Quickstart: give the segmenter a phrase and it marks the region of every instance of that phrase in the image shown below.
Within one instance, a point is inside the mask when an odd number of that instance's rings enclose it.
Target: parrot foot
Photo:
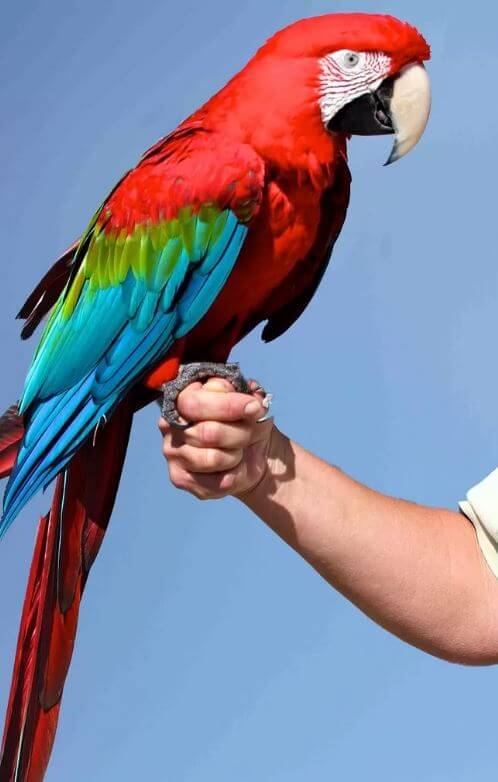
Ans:
[[[182,422],[176,407],[176,402],[179,395],[187,386],[194,382],[214,377],[218,377],[228,380],[234,387],[237,392],[250,394],[253,389],[242,373],[237,363],[230,363],[226,364],[210,362],[198,362],[180,366],[179,373],[175,379],[166,383],[162,386],[163,398],[161,408],[162,416],[171,427],[184,430],[191,426],[192,422]],[[257,390],[263,391],[259,385]]]

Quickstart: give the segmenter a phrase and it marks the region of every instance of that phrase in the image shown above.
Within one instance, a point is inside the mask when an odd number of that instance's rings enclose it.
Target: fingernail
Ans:
[[[216,378],[210,378],[204,385],[204,389],[211,391],[223,392],[227,392],[232,390],[232,386],[226,381],[222,379]]]
[[[244,413],[249,416],[253,415],[260,411],[261,409],[261,405],[258,401],[254,400],[247,404],[244,410]]]

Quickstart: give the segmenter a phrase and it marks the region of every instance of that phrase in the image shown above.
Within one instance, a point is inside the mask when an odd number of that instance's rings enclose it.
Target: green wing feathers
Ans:
[[[87,248],[78,268],[52,311],[27,379],[21,406],[25,410],[35,397],[46,398],[70,387],[90,370],[128,322],[138,331],[144,331],[150,324],[159,306],[165,311],[171,307],[178,289],[189,269],[210,257],[210,249],[217,248],[216,259],[223,248],[217,246],[222,241],[228,221],[235,222],[236,218],[227,210],[222,210],[213,204],[206,204],[195,213],[189,206],[180,210],[177,218],[137,225],[131,230],[112,231],[97,221],[83,240]]]

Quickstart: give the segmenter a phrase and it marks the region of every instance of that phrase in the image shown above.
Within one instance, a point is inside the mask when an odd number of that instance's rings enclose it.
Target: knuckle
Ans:
[[[212,471],[217,471],[220,467],[222,460],[220,453],[216,449],[212,448],[206,448],[203,452],[204,465],[207,470]]]
[[[222,490],[226,493],[230,493],[236,489],[237,480],[237,476],[232,473],[227,473],[223,478],[222,484],[221,486]]]
[[[236,447],[240,449],[245,449],[250,443],[253,435],[253,431],[252,426],[239,425]]]
[[[213,445],[217,444],[220,440],[221,432],[221,426],[218,422],[214,421],[207,421],[202,424],[200,433],[202,442],[203,442],[209,445]]]
[[[186,489],[186,473],[176,462],[172,462],[169,466],[169,471],[170,479],[173,485],[177,488],[182,489]]]
[[[169,426],[166,420],[161,416],[158,420],[157,425],[158,428],[160,432],[164,435],[169,431]]]
[[[226,396],[228,396],[227,405],[227,409],[229,416],[233,419],[237,419],[241,417],[240,403],[238,398],[236,394],[231,394]]]
[[[223,454],[223,471],[226,472],[234,469],[238,467],[242,460],[243,456],[242,450],[232,450]]]
[[[177,402],[177,408],[179,413],[187,420],[198,416],[200,409],[200,401],[197,394],[198,393],[186,391],[179,395]]]
[[[216,490],[210,490],[205,492],[202,498],[204,500],[215,500],[223,498],[224,494],[223,493]]]
[[[166,437],[163,441],[162,450],[163,456],[168,460],[170,460],[173,456],[173,450],[174,450],[171,443]]]
[[[232,468],[238,467],[242,462],[244,457],[244,452],[242,449],[238,449],[233,451],[232,456]]]
[[[205,501],[212,498],[211,493],[209,490],[202,486],[197,484],[193,484],[191,491],[192,493],[198,500]]]

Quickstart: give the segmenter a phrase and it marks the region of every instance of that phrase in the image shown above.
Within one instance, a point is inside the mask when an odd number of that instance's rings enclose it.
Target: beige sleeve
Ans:
[[[467,500],[459,503],[460,509],[474,525],[476,530],[478,541],[483,554],[494,575],[498,578],[498,469],[496,469],[482,481],[468,491]]]

